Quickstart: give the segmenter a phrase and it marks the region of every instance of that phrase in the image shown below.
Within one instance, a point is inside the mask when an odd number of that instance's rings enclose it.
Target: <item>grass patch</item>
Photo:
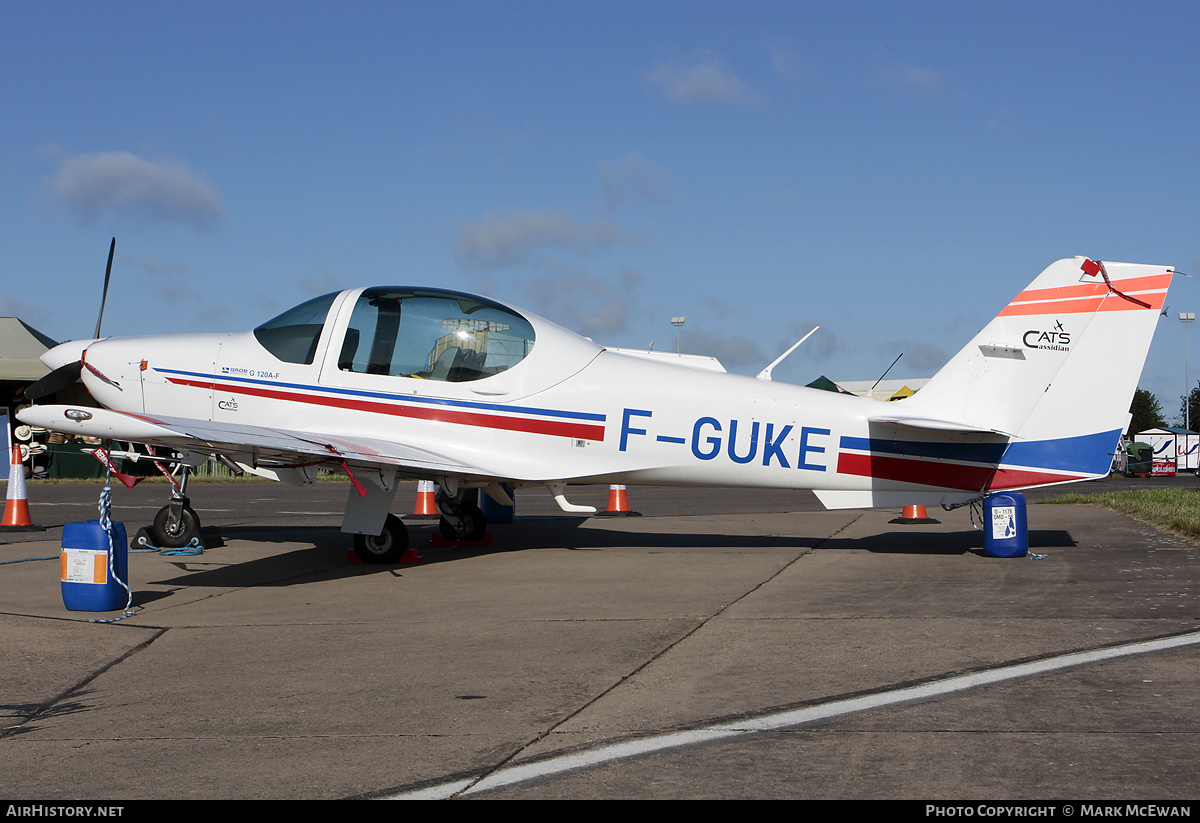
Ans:
[[[1098,504],[1118,512],[1131,516],[1140,521],[1200,540],[1200,489],[1143,489],[1134,491],[1108,492],[1092,494],[1069,494],[1043,501],[1049,504]]]

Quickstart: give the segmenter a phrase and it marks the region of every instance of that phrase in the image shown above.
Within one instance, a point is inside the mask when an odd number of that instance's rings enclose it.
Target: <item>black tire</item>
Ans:
[[[483,538],[486,532],[487,522],[482,510],[476,505],[463,506],[462,515],[467,524],[464,531],[459,533],[444,515],[439,519],[439,532],[442,538],[447,541],[477,541]]]
[[[159,510],[155,517],[151,536],[154,544],[160,548],[182,548],[199,536],[200,526],[199,518],[191,508],[185,506],[182,511],[178,529],[170,533],[166,528],[170,507],[168,506]]]
[[[363,563],[373,564],[394,563],[398,562],[408,549],[408,534],[406,526],[398,517],[388,514],[382,531],[379,536],[361,535],[354,535],[354,550]]]

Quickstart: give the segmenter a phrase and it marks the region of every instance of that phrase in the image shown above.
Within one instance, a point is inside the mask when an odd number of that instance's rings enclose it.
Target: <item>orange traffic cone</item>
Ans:
[[[891,520],[890,523],[914,524],[926,523],[929,524],[936,524],[941,522],[929,517],[927,513],[925,505],[909,505],[904,507],[902,516]]]
[[[640,514],[630,510],[627,495],[626,487],[623,485],[611,485],[610,487],[607,507],[606,511],[600,514],[612,516],[635,516]]]
[[[22,464],[20,445],[13,445],[12,462],[10,467],[6,502],[3,520],[0,524],[0,531],[44,531],[43,527],[37,526],[33,524],[29,513],[23,463]]]
[[[415,515],[438,515],[439,513],[435,500],[435,485],[433,481],[425,480],[420,480],[418,483],[418,490],[416,502],[413,513]]]

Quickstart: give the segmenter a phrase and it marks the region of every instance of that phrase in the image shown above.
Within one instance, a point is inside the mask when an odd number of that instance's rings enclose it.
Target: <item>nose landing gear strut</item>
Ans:
[[[181,476],[177,485],[173,481],[171,501],[156,514],[151,532],[151,538],[156,545],[162,548],[182,548],[200,536],[200,519],[191,507],[186,491],[190,470],[189,465],[181,464]]]

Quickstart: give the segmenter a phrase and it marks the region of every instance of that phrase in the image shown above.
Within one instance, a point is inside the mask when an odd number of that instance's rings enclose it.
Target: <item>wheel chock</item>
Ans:
[[[410,547],[399,560],[395,562],[398,564],[415,565],[424,562],[417,549]],[[355,550],[352,549],[347,552],[347,564],[363,564],[363,562]]]
[[[447,540],[437,533],[431,535],[429,546],[435,547],[451,547],[455,546],[466,547],[484,547],[492,545],[493,537],[492,533],[485,533],[483,537],[478,540],[471,541],[465,540]]]

